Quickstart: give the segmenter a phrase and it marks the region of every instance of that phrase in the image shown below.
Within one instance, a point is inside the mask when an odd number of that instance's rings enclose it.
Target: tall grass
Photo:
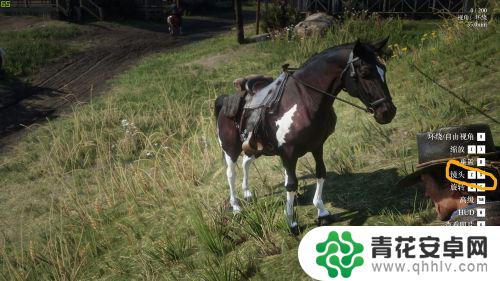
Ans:
[[[254,239],[262,255],[273,255],[281,253],[282,238],[276,234],[288,232],[288,228],[286,221],[282,215],[283,200],[266,200],[263,198],[257,200],[250,204],[245,204],[244,209],[240,216],[235,217],[234,219],[238,228],[246,235]]]
[[[0,272],[5,279],[122,279],[223,280],[257,278],[269,280],[281,277],[286,266],[296,279],[305,278],[301,270],[295,271],[297,239],[291,236],[284,222],[283,207],[284,190],[280,162],[275,158],[260,158],[252,168],[250,184],[258,199],[247,205],[240,216],[234,217],[228,210],[228,189],[215,131],[212,104],[217,94],[232,92],[232,78],[253,73],[277,75],[282,64],[287,62],[298,65],[310,55],[327,47],[357,39],[372,40],[391,34],[390,42],[394,57],[387,61],[389,87],[399,112],[391,124],[382,126],[344,104],[334,104],[338,120],[336,130],[325,146],[325,157],[328,173],[324,193],[325,206],[339,217],[336,224],[428,224],[433,219],[419,189],[398,189],[393,185],[401,175],[410,172],[417,156],[414,137],[417,132],[451,124],[481,122],[486,120],[420,76],[410,67],[413,62],[448,87],[471,100],[473,104],[495,115],[498,103],[494,73],[475,62],[498,68],[498,50],[495,46],[496,22],[488,29],[471,32],[457,22],[417,22],[394,19],[378,20],[369,17],[362,20],[351,18],[321,38],[302,40],[284,38],[252,45],[237,46],[231,33],[166,53],[152,56],[114,81],[113,88],[108,95],[85,106],[76,107],[70,115],[33,128],[9,156],[0,156],[1,216],[4,227],[0,244]],[[316,210],[310,202],[314,193],[313,160],[307,155],[298,165],[300,200],[296,208],[300,223],[307,229],[315,225]],[[215,55],[220,59],[208,67],[195,62]],[[498,128],[492,126],[494,134],[498,138]],[[482,92],[474,92],[479,84]],[[263,62],[255,57],[266,57]]]
[[[230,252],[234,246],[234,242],[230,234],[230,230],[228,225],[229,221],[221,213],[213,212],[218,215],[208,214],[213,217],[211,219],[205,220],[202,212],[198,207],[193,213],[192,222],[194,231],[198,239],[199,244],[212,254],[218,257],[221,257]]]

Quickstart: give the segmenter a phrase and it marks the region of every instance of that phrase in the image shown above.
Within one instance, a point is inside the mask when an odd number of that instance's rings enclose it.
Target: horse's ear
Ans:
[[[379,41],[372,43],[372,45],[377,53],[380,53],[387,43],[389,39],[389,36],[387,36],[387,37]]]
[[[363,52],[364,51],[363,48],[362,44],[358,38],[354,44],[353,50],[353,54],[356,56],[360,56]]]

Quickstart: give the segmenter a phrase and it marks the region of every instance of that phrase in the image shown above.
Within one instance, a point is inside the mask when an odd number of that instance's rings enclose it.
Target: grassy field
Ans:
[[[393,55],[387,62],[387,81],[399,113],[391,124],[380,126],[371,117],[341,103],[334,104],[338,119],[336,131],[329,139],[325,148],[325,158],[328,174],[324,195],[327,208],[336,215],[338,225],[424,225],[436,223],[433,211],[418,188],[397,189],[394,184],[401,176],[411,171],[416,159],[415,133],[445,125],[482,122],[491,124],[497,144],[500,134],[498,127],[424,78],[411,67],[413,63],[437,80],[498,119],[498,98],[499,40],[496,23],[492,22],[489,29],[471,31],[457,22],[418,22],[390,19],[380,22],[369,18],[364,20],[352,19],[333,29],[325,37],[302,40],[279,39],[257,44],[238,46],[232,33],[184,47],[172,52],[151,56],[115,80],[109,94],[85,106],[75,107],[71,115],[39,126],[17,145],[10,155],[0,156],[0,219],[2,237],[0,241],[0,277],[11,280],[79,279],[216,280],[309,280],[300,268],[296,255],[300,237],[290,235],[283,214],[284,193],[282,168],[278,158],[260,158],[251,169],[251,189],[257,197],[256,202],[244,205],[245,211],[237,217],[228,212],[228,190],[220,150],[216,139],[212,106],[216,95],[233,92],[232,79],[252,73],[278,75],[282,64],[298,65],[314,53],[335,45],[357,39],[374,40],[389,34]],[[316,209],[311,203],[314,190],[314,162],[309,154],[298,163],[299,186],[297,211],[300,225],[307,230],[315,226]]]
[[[84,28],[80,27],[75,24],[60,24],[54,21],[51,21],[43,26],[31,27],[16,31],[0,31],[0,47],[4,48],[7,55],[5,69],[10,79],[14,77],[27,75],[35,72],[38,68],[55,59],[67,56],[81,49],[81,47],[71,43],[70,40],[81,34]]]

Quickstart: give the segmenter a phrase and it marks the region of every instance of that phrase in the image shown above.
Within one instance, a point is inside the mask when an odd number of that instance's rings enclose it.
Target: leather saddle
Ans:
[[[238,90],[245,93],[245,101],[242,114],[239,125],[241,138],[243,142],[242,147],[243,151],[248,155],[260,154],[264,150],[265,146],[261,140],[261,125],[267,111],[280,100],[282,91],[282,87],[286,78],[286,74],[281,74],[276,80],[271,77],[259,75],[252,75],[245,77],[236,79],[232,82]]]
[[[240,91],[244,91],[250,95],[253,96],[263,88],[272,83],[274,79],[272,77],[260,75],[250,75],[242,78],[238,78],[233,81],[234,86]]]

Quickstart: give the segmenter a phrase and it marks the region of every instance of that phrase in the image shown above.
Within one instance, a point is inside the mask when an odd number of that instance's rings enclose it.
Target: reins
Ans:
[[[337,95],[333,95],[333,94],[325,91],[309,84],[299,79],[293,75],[295,71],[300,68],[290,68],[288,63],[282,66],[283,72],[287,73],[287,76],[293,79],[304,86],[324,95],[331,97],[335,100],[338,100],[351,106],[358,109],[365,111],[366,113],[373,114],[374,112],[374,107],[386,101],[386,98],[382,98],[374,102],[370,103],[370,107],[363,107],[341,98]],[[344,74],[349,68],[350,72],[350,76],[353,77],[355,76],[355,71],[354,67],[353,62],[357,61],[359,58],[353,56],[353,52],[351,52],[346,66],[341,73],[340,79],[343,79]]]
[[[293,76],[293,72],[298,69],[296,68],[288,68],[288,64],[284,65],[283,66],[283,70],[289,77],[308,88],[309,88],[317,92],[333,98],[333,99],[338,100],[345,103],[350,105],[356,108],[364,111],[371,114],[373,113],[373,109],[367,108],[362,107],[344,99],[332,94],[317,88]]]
[[[411,63],[411,66],[424,77],[431,82],[446,92],[450,94],[461,102],[475,110],[479,113],[496,123],[500,125],[500,122],[491,116],[489,115],[479,108],[473,105],[468,101],[464,98],[457,94],[451,90],[440,84],[433,78],[419,68],[413,63]]]

